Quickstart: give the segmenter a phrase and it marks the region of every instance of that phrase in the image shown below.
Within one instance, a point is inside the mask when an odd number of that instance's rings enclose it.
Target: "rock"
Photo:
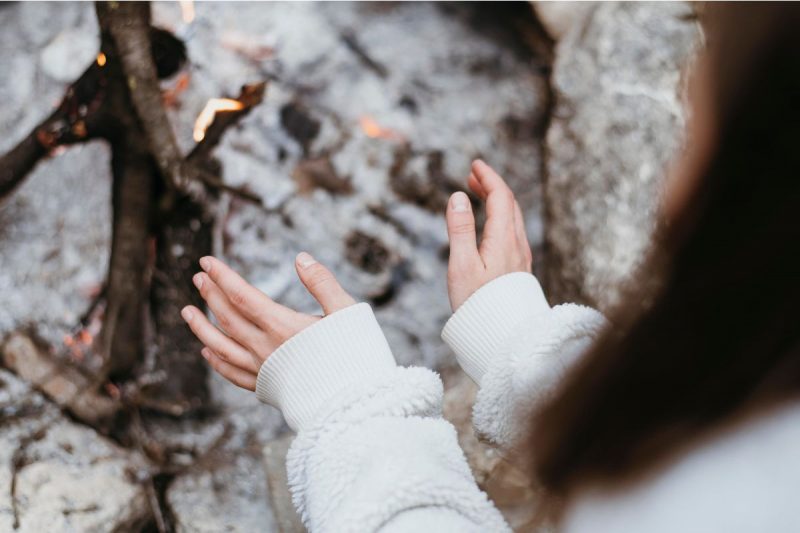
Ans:
[[[567,300],[587,303],[605,310],[618,302],[620,284],[634,270],[648,244],[667,164],[680,145],[685,116],[681,105],[682,71],[698,45],[699,34],[690,5],[683,3],[604,3],[594,6],[582,23],[572,28],[558,44],[552,80],[556,103],[546,140],[547,148],[545,199],[547,204],[546,241],[549,252],[546,280],[553,303]]]
[[[174,514],[176,533],[199,533],[276,531],[275,520],[268,504],[266,479],[259,455],[239,451],[225,456],[219,464],[212,456],[206,468],[195,469],[177,479],[170,485],[167,495],[167,502]]]
[[[144,487],[135,480],[148,476],[148,465],[140,455],[123,449],[89,428],[73,423],[62,415],[59,409],[12,374],[0,369],[0,487],[0,531],[14,531],[18,533],[33,533],[43,531],[115,532],[134,531],[144,526],[152,517]]]

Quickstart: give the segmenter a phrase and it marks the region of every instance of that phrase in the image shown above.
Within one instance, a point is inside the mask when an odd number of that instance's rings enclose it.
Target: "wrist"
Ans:
[[[369,305],[362,303],[347,307],[323,318],[286,341],[262,365],[257,378],[256,393],[259,400],[279,408],[283,413],[289,426],[296,431],[308,424],[323,405],[346,389],[359,386],[373,380],[396,367],[391,351]]]
[[[499,277],[483,285],[461,304],[445,325],[441,337],[454,351],[460,365],[473,380],[480,385],[481,379],[499,350],[518,327],[531,321],[535,316],[550,309],[537,279],[533,275],[526,272],[513,272]]]

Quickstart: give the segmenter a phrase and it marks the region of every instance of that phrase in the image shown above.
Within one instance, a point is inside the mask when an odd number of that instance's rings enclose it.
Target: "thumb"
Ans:
[[[295,263],[298,276],[311,295],[316,299],[321,306],[326,316],[356,303],[354,299],[344,290],[329,270],[318,262],[310,254],[302,252],[297,257]]]
[[[477,246],[475,219],[471,207],[469,199],[464,192],[456,192],[451,197],[448,203],[446,214],[447,227],[450,244],[450,257],[449,266],[456,270],[466,269],[480,262],[480,258]]]

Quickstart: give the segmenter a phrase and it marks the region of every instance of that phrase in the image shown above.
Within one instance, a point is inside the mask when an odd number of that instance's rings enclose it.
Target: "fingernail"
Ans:
[[[206,359],[208,359],[210,356],[210,352],[208,348],[204,347],[201,351],[201,355]]]
[[[199,263],[202,269],[207,272],[210,272],[211,268],[211,262],[209,258],[208,257],[204,257],[199,260]]]
[[[306,252],[301,252],[297,257],[297,262],[302,268],[306,268],[318,262],[310,255]]]
[[[452,197],[452,210],[455,212],[465,212],[469,210],[469,200],[467,196],[462,192],[456,192]]]
[[[186,307],[182,309],[181,314],[184,320],[188,322],[192,320],[193,316],[193,314],[190,308]]]
[[[194,284],[198,290],[202,288],[203,282],[203,275],[199,273],[198,273],[194,275],[192,279]]]

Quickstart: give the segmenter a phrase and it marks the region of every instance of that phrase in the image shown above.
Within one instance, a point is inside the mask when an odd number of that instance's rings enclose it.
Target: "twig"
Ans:
[[[97,136],[102,124],[109,118],[102,106],[104,99],[105,74],[96,63],[92,63],[75,82],[68,87],[58,107],[13,148],[0,158],[0,201],[9,195],[26,177],[41,159],[47,156],[55,147],[91,140]]]
[[[20,440],[17,448],[14,452],[11,459],[11,470],[10,495],[13,519],[12,526],[14,530],[20,528],[19,513],[16,493],[17,489],[17,481],[19,470],[25,466],[27,459],[25,455],[29,444],[41,439],[46,431],[46,428],[42,428],[24,437]]]
[[[377,74],[380,78],[386,78],[388,75],[388,70],[385,66],[374,59],[368,54],[355,35],[352,31],[347,30],[342,33],[341,36],[343,42],[364,64],[368,68]]]
[[[3,156],[0,160],[0,200],[7,195],[22,182],[27,175],[41,158],[45,156],[47,152],[41,144],[36,140],[36,132],[34,130],[14,148]]]
[[[244,189],[231,186],[224,183],[217,175],[202,168],[207,167],[213,151],[222,139],[226,131],[247,116],[253,108],[262,102],[266,91],[266,82],[243,85],[236,100],[243,105],[242,109],[230,111],[219,111],[214,115],[214,119],[207,129],[203,138],[186,157],[186,162],[196,167],[198,177],[208,186],[215,189],[222,190],[247,201],[262,205],[260,197]]]
[[[79,319],[76,331],[87,327],[92,316],[99,305],[106,298],[107,288],[107,284],[104,282],[100,290],[92,299],[90,304]]]
[[[209,187],[215,189],[223,191],[249,202],[254,203],[260,206],[263,206],[263,202],[259,196],[243,188],[233,186],[226,184],[216,175],[201,169],[197,169],[199,178]]]
[[[169,533],[170,529],[167,523],[165,516],[158,498],[152,473],[150,473],[144,483],[149,505],[156,522],[159,533]],[[147,454],[142,441],[150,438],[145,436],[145,432],[142,425],[141,414],[138,408],[132,409],[131,426],[137,449],[146,456]]]

